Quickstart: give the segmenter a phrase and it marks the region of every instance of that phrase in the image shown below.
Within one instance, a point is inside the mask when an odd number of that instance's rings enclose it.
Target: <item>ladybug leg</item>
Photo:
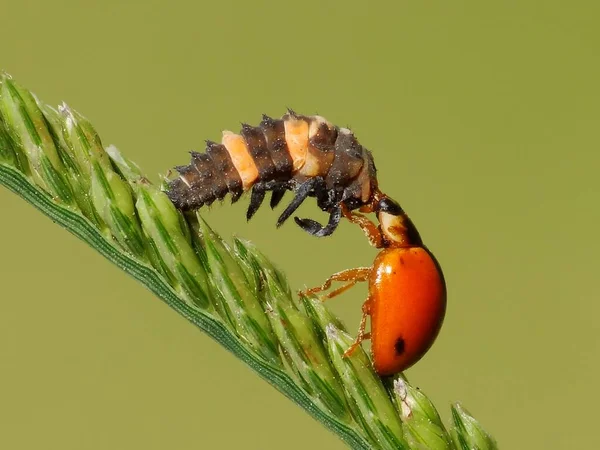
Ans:
[[[358,225],[367,237],[371,245],[377,248],[383,248],[383,240],[381,232],[378,228],[374,223],[364,216],[360,214],[352,212],[347,208],[345,204],[342,204],[342,215],[352,223]]]
[[[357,336],[355,340],[351,346],[347,349],[343,356],[347,357],[351,356],[353,352],[357,349],[364,340],[369,340],[372,334],[365,332],[366,326],[367,318],[370,314],[371,299],[369,298],[363,303],[362,310],[362,315]]]
[[[329,289],[334,281],[348,282],[347,284],[329,293],[326,298],[331,298],[345,291],[353,286],[358,282],[362,282],[367,281],[371,271],[371,267],[361,267],[363,268],[347,269],[336,273],[331,276],[320,286],[302,291],[298,294],[305,296],[323,291]]]
[[[325,295],[325,299],[330,299],[339,295],[353,287],[358,281],[354,280],[330,292]]]

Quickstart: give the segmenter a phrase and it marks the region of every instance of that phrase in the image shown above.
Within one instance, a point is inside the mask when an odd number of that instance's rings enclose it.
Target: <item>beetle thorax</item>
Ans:
[[[394,215],[386,212],[380,211],[378,217],[382,234],[386,243],[386,247],[407,247],[420,246],[422,245],[422,241],[418,232],[410,219],[406,214]]]

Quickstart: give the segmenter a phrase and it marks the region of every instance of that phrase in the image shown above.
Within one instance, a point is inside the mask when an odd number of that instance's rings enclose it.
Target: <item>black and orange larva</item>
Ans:
[[[191,152],[192,160],[189,165],[175,167],[180,176],[168,182],[167,194],[177,208],[183,211],[195,210],[224,198],[229,193],[235,203],[243,193],[251,189],[251,198],[247,214],[248,221],[261,205],[268,191],[272,191],[270,204],[271,208],[277,207],[287,189],[295,192],[294,198],[278,219],[277,226],[285,222],[307,197],[315,197],[320,208],[329,214],[328,224],[324,226],[313,220],[295,217],[296,224],[314,236],[328,236],[336,229],[342,215],[365,228],[363,217],[350,212],[359,208],[363,212],[376,212],[382,227],[386,215],[397,216],[403,213],[400,206],[379,191],[376,175],[376,170],[371,152],[362,146],[349,129],[334,126],[321,116],[303,116],[290,110],[280,119],[274,119],[265,115],[257,128],[243,123],[240,135],[224,130],[221,144],[207,140],[206,153]],[[387,234],[380,231],[378,235],[385,240]],[[372,242],[378,248],[382,242]]]

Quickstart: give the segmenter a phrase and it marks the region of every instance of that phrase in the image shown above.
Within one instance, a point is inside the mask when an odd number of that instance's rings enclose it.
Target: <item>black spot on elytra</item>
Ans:
[[[405,342],[403,338],[401,337],[399,337],[396,341],[394,345],[394,348],[397,356],[401,355],[404,352],[405,348]]]

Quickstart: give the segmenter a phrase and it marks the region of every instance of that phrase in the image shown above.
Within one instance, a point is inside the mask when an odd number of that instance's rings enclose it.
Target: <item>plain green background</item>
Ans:
[[[203,139],[219,139],[221,129],[239,130],[239,122],[258,123],[263,112],[278,116],[289,106],[304,114],[320,113],[338,125],[352,127],[363,144],[374,152],[382,188],[401,202],[444,267],[449,291],[449,311],[440,338],[429,354],[407,376],[430,395],[447,419],[449,401],[461,400],[506,449],[598,448],[599,353],[598,224],[600,113],[599,13],[598,2],[520,1],[387,2],[329,1],[280,2],[28,1],[3,1],[0,11],[0,66],[51,105],[64,100],[94,122],[106,145],[113,143],[152,175],[188,161],[188,149],[203,149]],[[0,188],[0,274],[0,449],[196,449],[200,448],[297,449],[342,449],[343,443],[129,277],[11,193]],[[369,264],[376,254],[357,229],[344,222],[334,237],[316,240],[291,223],[275,231],[276,214],[265,208],[247,225],[244,219],[247,198],[236,205],[212,208],[205,216],[225,237],[235,233],[254,241],[288,273],[292,286],[315,285],[336,270]],[[357,326],[364,286],[330,304],[352,329]],[[306,216],[324,218],[310,200],[300,211]]]

